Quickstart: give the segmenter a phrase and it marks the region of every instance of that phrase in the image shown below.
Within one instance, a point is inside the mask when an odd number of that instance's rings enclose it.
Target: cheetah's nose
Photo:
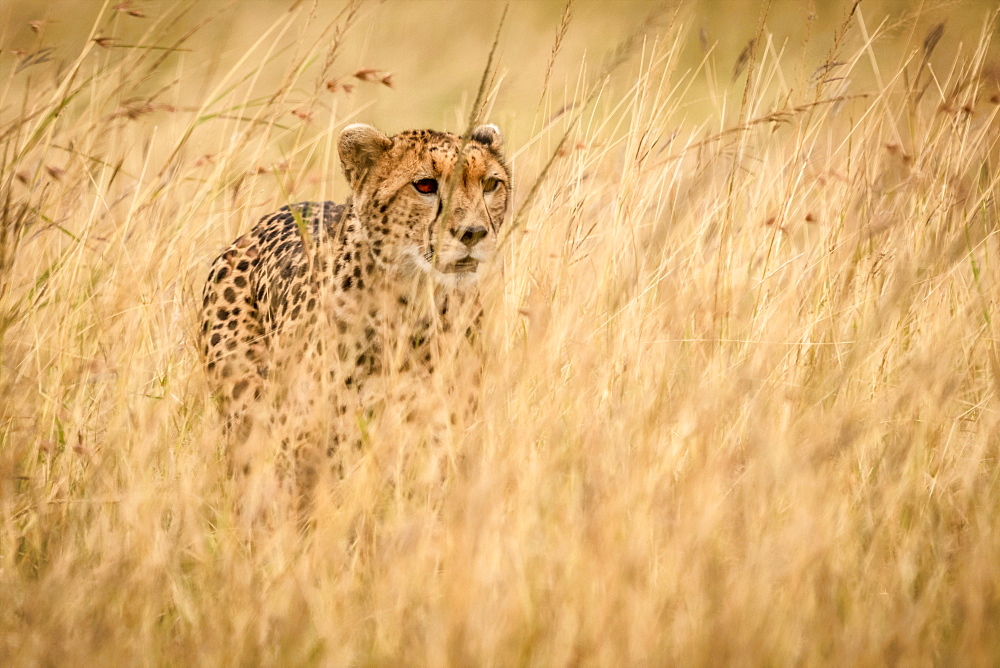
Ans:
[[[471,248],[483,239],[487,234],[487,230],[485,226],[469,226],[451,230],[452,235],[459,239],[465,246]]]

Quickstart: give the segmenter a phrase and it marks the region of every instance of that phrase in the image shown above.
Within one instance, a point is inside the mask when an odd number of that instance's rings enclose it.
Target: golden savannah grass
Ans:
[[[1000,656],[1000,357],[997,350],[1000,86],[996,10],[975,2],[734,2],[640,3],[292,2],[15,2],[0,12],[0,663],[104,665],[442,665],[995,664]],[[334,148],[340,128],[361,120],[391,132],[418,126],[462,132],[472,116],[501,126],[516,181],[513,219],[501,241],[498,278],[483,287],[481,387],[476,417],[438,442],[385,413],[374,415],[341,478],[318,493],[308,529],[291,512],[254,531],[238,514],[242,490],[226,472],[225,439],[196,346],[200,290],[213,256],[261,216],[288,202],[345,197]],[[493,62],[486,61],[505,10]]]

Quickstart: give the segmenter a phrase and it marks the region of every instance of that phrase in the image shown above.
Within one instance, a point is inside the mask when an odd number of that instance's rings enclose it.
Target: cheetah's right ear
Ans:
[[[493,124],[479,125],[471,134],[471,139],[493,149],[498,152],[502,151],[503,145],[502,137],[498,127]]]
[[[357,123],[349,125],[342,130],[338,142],[338,150],[345,175],[352,190],[356,190],[362,180],[383,153],[391,147],[392,141],[385,135],[374,127],[366,124]]]

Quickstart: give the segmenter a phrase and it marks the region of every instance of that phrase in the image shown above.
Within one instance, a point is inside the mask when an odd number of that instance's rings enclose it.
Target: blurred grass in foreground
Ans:
[[[194,346],[199,291],[211,257],[261,215],[289,200],[345,197],[333,149],[339,128],[360,119],[392,131],[421,126],[462,129],[503,5],[461,2],[12,3],[0,7],[0,592],[0,659],[16,664],[629,663],[885,663],[994,664],[1000,654],[1000,556],[998,290],[998,118],[1000,83],[995,11],[976,2],[937,4],[774,2],[762,21],[764,3],[572,3],[512,3],[501,40],[500,66],[488,98],[489,118],[503,126],[514,165],[518,203],[502,261],[504,281],[486,290],[484,385],[479,420],[433,447],[388,419],[371,424],[372,444],[320,501],[314,529],[302,536],[293,517],[249,539],[234,512],[239,489],[226,478],[220,427]]]

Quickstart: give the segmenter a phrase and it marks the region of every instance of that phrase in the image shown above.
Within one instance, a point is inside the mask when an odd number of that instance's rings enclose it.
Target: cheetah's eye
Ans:
[[[413,182],[414,189],[423,194],[433,194],[437,192],[438,188],[438,184],[437,180],[430,178],[425,178]]]
[[[490,193],[496,190],[500,182],[497,178],[490,177],[483,181],[483,193]]]

